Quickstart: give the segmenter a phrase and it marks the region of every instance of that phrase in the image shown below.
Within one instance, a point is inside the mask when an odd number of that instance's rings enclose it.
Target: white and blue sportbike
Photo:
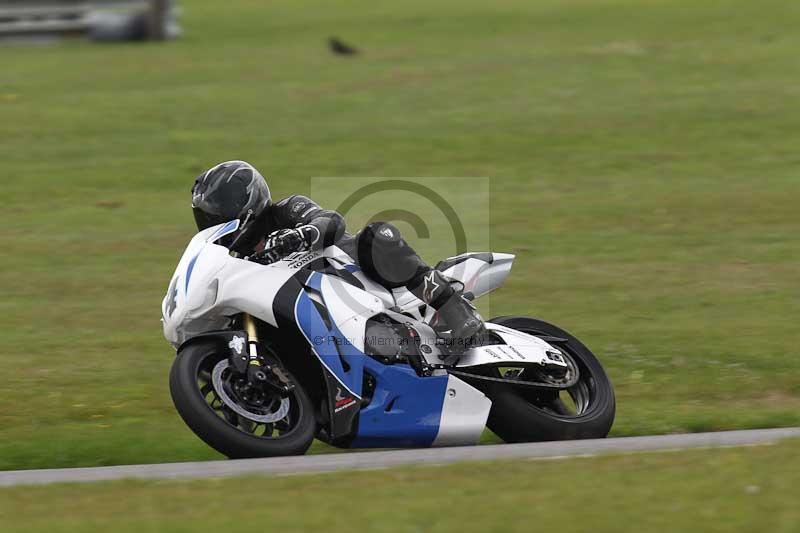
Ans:
[[[206,443],[231,458],[303,454],[315,437],[342,448],[451,446],[476,444],[486,427],[507,442],[606,437],[613,423],[615,403],[612,385],[596,357],[571,334],[546,322],[526,317],[502,317],[487,321],[485,331],[470,340],[454,339],[437,327],[437,313],[405,289],[388,290],[366,277],[352,258],[335,245],[319,251],[299,252],[267,265],[246,260],[236,253],[238,243],[248,239],[237,220],[199,232],[189,244],[173,276],[162,306],[164,334],[178,352],[170,374],[170,389],[175,406],[186,424]],[[477,298],[501,286],[510,271],[514,255],[495,253],[465,253],[436,265],[467,298]]]

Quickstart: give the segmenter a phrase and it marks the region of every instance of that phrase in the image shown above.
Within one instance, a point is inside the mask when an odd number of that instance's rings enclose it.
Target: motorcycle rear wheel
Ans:
[[[615,413],[615,399],[612,385],[606,373],[593,353],[576,338],[559,327],[537,319],[519,316],[494,317],[490,322],[533,335],[559,337],[567,342],[554,344],[578,367],[580,375],[578,382],[567,390],[555,391],[511,386],[500,383],[489,383],[480,386],[493,402],[487,425],[497,435],[506,442],[523,442],[602,438],[607,436],[613,424]]]
[[[221,393],[217,388],[224,378],[233,379],[226,364],[226,354],[220,352],[219,346],[213,342],[198,342],[181,349],[173,363],[170,375],[170,392],[177,411],[192,431],[211,447],[230,458],[247,458],[294,455],[304,454],[311,444],[316,432],[316,422],[312,402],[299,383],[289,376],[296,387],[282,398],[265,396],[260,406],[254,406],[237,397],[231,387]],[[272,422],[258,421],[266,414],[281,418]],[[234,401],[238,403],[232,408],[224,402]]]

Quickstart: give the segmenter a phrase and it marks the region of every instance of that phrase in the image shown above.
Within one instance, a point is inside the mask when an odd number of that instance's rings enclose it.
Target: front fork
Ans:
[[[248,337],[248,349],[249,361],[247,375],[248,373],[248,378],[255,377],[254,375],[259,372],[264,373],[261,369],[261,363],[259,359],[258,345],[259,341],[257,328],[255,319],[250,315],[246,313],[242,313],[243,325]],[[258,381],[262,381],[266,378],[260,375]]]
[[[243,326],[248,338],[248,353],[249,359],[246,373],[248,381],[253,384],[259,383],[262,384],[267,383],[274,386],[276,385],[285,391],[291,390],[294,386],[289,378],[276,361],[274,365],[266,362],[262,363],[263,358],[260,356],[258,332],[256,321],[251,315],[243,312],[242,317]],[[275,377],[270,379],[268,373]]]

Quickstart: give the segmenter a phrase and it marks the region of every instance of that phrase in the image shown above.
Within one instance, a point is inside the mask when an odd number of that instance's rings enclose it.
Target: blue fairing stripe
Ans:
[[[321,293],[321,287],[322,275],[317,272],[313,272],[304,284],[309,287]]]
[[[384,365],[366,355],[347,340],[334,323],[329,330],[306,291],[301,291],[296,302],[295,317],[298,325],[322,363],[352,394],[361,397],[364,370],[368,372],[376,379],[376,386],[371,403],[360,411],[357,435],[352,447],[386,447],[427,446],[432,444],[438,434],[443,404],[446,392],[447,375],[421,378],[406,364]],[[322,274],[314,273],[306,281],[304,285],[321,293]],[[346,372],[342,366],[342,359],[350,367]]]
[[[198,258],[200,254],[198,253],[190,262],[187,268],[185,283],[185,292],[188,293],[188,288],[191,276],[195,265]]]
[[[340,360],[338,351],[336,347],[341,338],[327,328],[319,313],[307,293],[301,289],[295,304],[295,318],[299,328],[322,364],[326,367],[349,392],[360,399],[361,397],[359,393],[361,388],[360,375],[358,380],[352,379],[352,367],[350,373],[345,372]],[[319,280],[313,278],[321,278],[321,274],[314,272],[305,284],[319,287]]]
[[[212,234],[212,235],[207,238],[206,242],[213,242],[235,231],[239,228],[240,221],[236,219],[226,223]],[[187,271],[185,281],[185,292],[188,292],[188,287],[195,264],[201,252],[198,253],[190,262],[187,267]]]
[[[207,242],[214,242],[219,239],[235,231],[239,228],[240,222],[237,218],[227,223],[212,234],[207,240]]]

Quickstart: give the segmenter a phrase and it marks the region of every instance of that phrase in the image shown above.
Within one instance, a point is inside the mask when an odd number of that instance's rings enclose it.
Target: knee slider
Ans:
[[[401,240],[401,235],[399,230],[392,224],[385,222],[374,222],[367,225],[365,229],[371,233],[374,240],[382,245],[397,245]]]

